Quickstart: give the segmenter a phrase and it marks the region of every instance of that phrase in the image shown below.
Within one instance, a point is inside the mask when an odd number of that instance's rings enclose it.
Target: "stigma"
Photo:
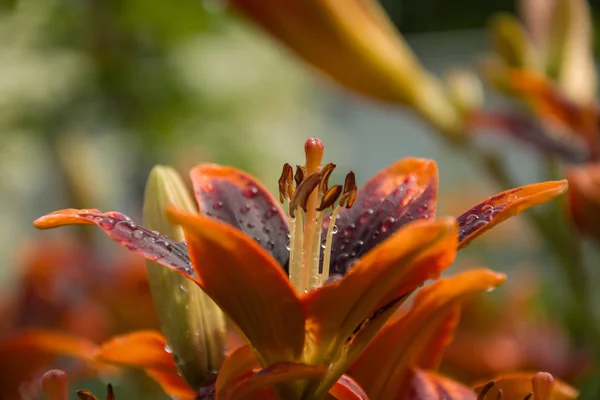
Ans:
[[[287,216],[290,228],[289,239],[290,260],[289,265],[289,277],[291,282],[299,292],[307,292],[322,286],[329,277],[329,269],[333,236],[336,232],[335,221],[340,211],[344,208],[351,208],[356,199],[357,191],[354,172],[349,172],[346,176],[344,185],[329,186],[329,179],[336,166],[332,163],[321,166],[324,149],[323,143],[319,139],[309,138],[305,144],[306,164],[295,169],[289,164],[284,164],[279,182],[279,194],[281,203],[287,202],[288,206]],[[324,217],[331,213],[325,237],[322,239]]]

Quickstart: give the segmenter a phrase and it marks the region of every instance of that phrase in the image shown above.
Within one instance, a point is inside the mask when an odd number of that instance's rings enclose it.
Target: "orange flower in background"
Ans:
[[[461,321],[456,330],[454,339],[447,349],[443,370],[469,381],[478,380],[516,370],[543,370],[571,381],[580,377],[590,367],[591,357],[582,349],[578,349],[569,337],[568,332],[553,313],[544,313],[540,308],[541,277],[534,273],[534,269],[519,264],[511,275],[511,279],[496,299],[484,298],[469,298],[464,301]]]
[[[523,107],[521,112],[479,112],[471,120],[471,129],[494,128],[531,144],[543,151],[559,156],[569,161],[579,162],[597,159],[600,149],[599,114],[595,99],[597,83],[593,53],[593,38],[590,12],[587,0],[521,0],[519,4],[523,23],[508,14],[497,15],[493,20],[490,29],[494,54],[487,58],[483,66],[483,72],[488,81],[498,90],[518,101]]]
[[[595,163],[569,169],[567,172],[569,182],[572,187],[568,199],[569,212],[572,220],[581,233],[586,234],[600,245],[600,163]]]
[[[16,398],[20,383],[32,379],[42,370],[47,369],[61,352],[45,345],[41,346],[29,346],[28,331],[41,329],[59,331],[88,340],[92,343],[102,341],[113,335],[131,330],[157,328],[157,323],[143,263],[137,258],[124,254],[111,263],[100,260],[89,244],[77,240],[62,238],[61,239],[39,240],[28,243],[18,262],[23,266],[16,271],[21,274],[15,278],[14,289],[4,300],[2,316],[3,326],[0,332],[0,357],[3,361],[0,365],[0,390],[6,398]],[[83,372],[87,369],[79,364],[73,364],[72,372]]]
[[[238,348],[222,363],[213,390],[219,398],[267,398],[275,392],[282,398],[319,398],[329,393],[337,397],[349,392],[361,399],[362,393],[344,374],[402,302],[427,279],[435,278],[453,262],[456,250],[500,222],[532,206],[551,200],[566,190],[566,181],[547,182],[509,190],[485,200],[458,217],[435,220],[438,178],[436,165],[433,161],[411,158],[401,160],[376,175],[357,191],[352,171],[347,176],[343,185],[330,186],[329,179],[336,165],[321,166],[324,145],[316,138],[306,142],[306,165],[297,168],[294,176],[291,166],[285,164],[279,183],[280,200],[288,204],[287,210],[282,209],[260,183],[242,171],[216,165],[201,165],[192,170],[191,175],[200,215],[190,209],[168,169],[157,167],[149,177],[154,189],[145,194],[159,196],[173,226],[183,230],[185,242],[174,240],[138,225],[122,213],[67,209],[49,214],[35,221],[36,227],[43,229],[72,224],[95,224],[115,241],[197,284],[242,333],[249,345]],[[167,336],[169,353],[164,350],[166,343],[153,334],[139,333],[116,339],[100,349],[102,360],[141,367],[175,397],[182,397],[183,379],[176,373],[182,357],[171,345],[172,330]],[[190,396],[203,388],[192,382],[200,382],[184,364],[184,376],[193,389],[187,389]],[[222,345],[204,351],[226,353]],[[164,292],[175,294],[181,288],[169,286]],[[164,307],[157,308],[158,314],[174,312]],[[187,306],[173,303],[172,308]]]

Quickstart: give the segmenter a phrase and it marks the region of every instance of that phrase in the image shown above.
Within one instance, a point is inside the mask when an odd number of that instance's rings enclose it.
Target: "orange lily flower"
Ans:
[[[493,21],[491,28],[495,54],[487,59],[483,69],[484,74],[494,87],[524,104],[531,115],[524,115],[511,112],[487,114],[482,112],[474,116],[471,123],[474,128],[496,128],[542,149],[572,161],[583,161],[596,158],[600,150],[599,113],[595,100],[596,90],[596,77],[593,53],[591,20],[588,2],[584,0],[520,0],[520,7],[525,26],[511,15],[499,15]]]
[[[354,0],[342,2],[334,0],[285,1],[233,0],[229,3],[264,29],[300,57],[332,80],[350,90],[373,99],[390,103],[408,105],[439,130],[453,137],[460,137],[464,122],[459,107],[453,101],[449,88],[424,69],[417,58],[380,5],[377,0]]]
[[[199,165],[190,173],[201,214],[195,215],[170,207],[167,212],[172,221],[184,228],[185,242],[177,242],[140,226],[121,213],[67,209],[48,214],[35,221],[35,226],[44,229],[73,224],[95,224],[117,243],[196,282],[239,329],[249,344],[234,351],[222,366],[214,389],[219,397],[232,398],[263,394],[271,386],[283,398],[320,398],[332,390],[342,393],[355,392],[344,373],[408,295],[429,278],[435,278],[453,262],[456,250],[496,224],[530,207],[550,200],[566,191],[566,181],[541,183],[509,190],[483,201],[459,217],[434,220],[437,197],[437,168],[433,161],[411,158],[402,160],[383,170],[357,192],[352,171],[347,175],[344,185],[329,186],[329,178],[336,165],[321,166],[324,145],[317,139],[309,139],[305,146],[307,163],[293,174],[291,166],[285,165],[279,182],[280,200],[289,202],[285,212],[260,183],[242,171],[216,165]],[[142,355],[155,353],[134,351],[146,369],[164,372],[154,360],[144,360]],[[120,351],[110,351],[106,359],[113,360],[129,347],[119,347]],[[176,370],[169,370],[157,380],[174,379]],[[131,346],[136,341],[120,341]]]

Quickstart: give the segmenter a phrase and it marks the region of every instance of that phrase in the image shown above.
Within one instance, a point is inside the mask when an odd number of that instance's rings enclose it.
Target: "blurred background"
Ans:
[[[466,156],[451,151],[430,127],[409,110],[368,101],[331,84],[247,20],[228,9],[226,0],[11,0],[0,0],[0,321],[0,340],[26,327],[65,328],[99,341],[118,332],[157,326],[152,310],[139,313],[149,303],[142,260],[131,258],[94,229],[67,228],[53,232],[36,232],[30,222],[41,215],[65,207],[119,210],[140,221],[145,181],[150,168],[157,163],[173,165],[186,177],[190,166],[207,161],[238,166],[258,176],[274,191],[283,162],[301,163],[304,139],[313,135],[325,141],[327,161],[337,162],[339,171],[353,170],[361,184],[380,169],[405,156],[433,158],[440,168],[440,198],[437,215],[459,215],[477,202],[504,189],[488,179]],[[591,353],[569,324],[569,292],[553,257],[522,215],[491,231],[463,252],[449,272],[480,265],[510,274],[507,285],[468,304],[456,341],[447,354],[444,370],[468,382],[509,369],[544,369],[575,384],[585,384],[593,365]],[[498,11],[514,12],[514,1],[383,0],[383,5],[425,67],[440,77],[456,66],[475,71],[489,47],[486,23]],[[499,134],[480,138],[482,147],[497,149],[518,185],[546,180],[544,158],[538,151]],[[80,385],[97,388],[104,379],[115,381],[120,398],[138,398],[149,389],[157,399],[164,398],[152,383],[134,373],[88,380]],[[485,107],[503,104],[503,98],[485,88]],[[592,19],[600,23],[600,6],[592,0]],[[598,265],[598,251],[591,249],[589,266]],[[595,29],[595,50],[600,46],[600,30]],[[0,370],[16,367],[0,359]],[[600,282],[597,271],[590,267],[590,276]]]

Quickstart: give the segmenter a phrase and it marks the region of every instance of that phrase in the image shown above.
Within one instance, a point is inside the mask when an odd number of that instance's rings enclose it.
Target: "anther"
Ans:
[[[303,182],[306,175],[306,171],[305,168],[299,165],[297,165],[296,168],[296,172],[294,176],[294,179],[296,183],[296,186],[298,186]]]
[[[530,400],[533,396],[533,392],[531,392],[525,396],[523,400]]]
[[[280,201],[282,204],[286,200],[290,200],[294,193],[293,176],[293,169],[289,163],[285,163],[283,167],[281,175],[278,181]]]
[[[320,205],[317,209],[318,212],[323,211],[328,208],[333,208],[336,202],[340,196],[343,190],[341,185],[336,185],[325,192],[321,201]]]
[[[336,167],[336,165],[332,163],[330,163],[326,165],[320,171],[322,175],[321,180],[319,186],[321,193],[326,193],[328,190],[328,182],[330,177],[332,173]]]
[[[290,216],[295,217],[294,212],[297,207],[301,207],[304,212],[307,212],[307,206],[309,198],[312,193],[319,184],[321,177],[321,173],[316,173],[309,176],[305,179],[297,186],[293,197],[291,198],[289,207],[290,209]]]
[[[495,380],[494,382],[493,380],[484,385],[479,394],[477,397],[477,400],[486,400],[487,396],[488,393],[495,384]]]

